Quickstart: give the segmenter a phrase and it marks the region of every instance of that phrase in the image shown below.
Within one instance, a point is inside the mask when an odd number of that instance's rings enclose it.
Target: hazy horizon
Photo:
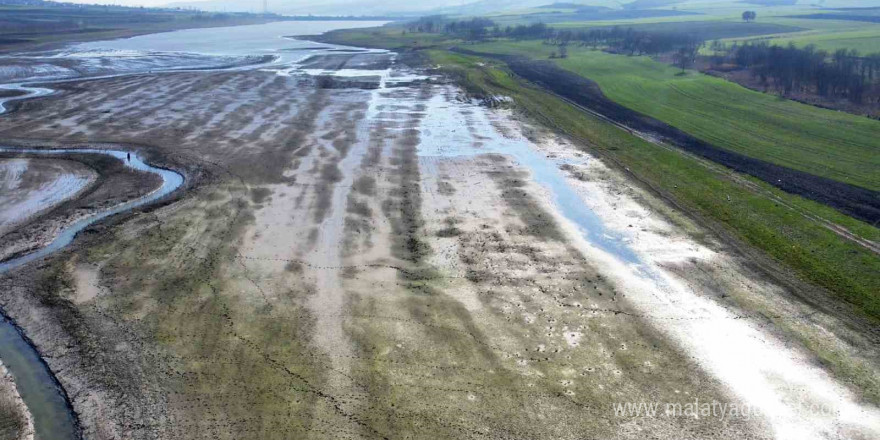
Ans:
[[[267,0],[266,6],[269,12],[297,15],[315,14],[320,15],[382,15],[430,13],[434,12],[478,14],[493,11],[510,10],[547,5],[559,2],[620,8],[637,0],[440,0],[426,0],[418,2],[410,2],[398,0]],[[178,7],[193,8],[208,11],[224,11],[261,12],[264,7],[262,0],[68,0],[72,3],[89,4],[108,4],[125,6],[166,7]],[[867,7],[880,6],[880,0],[799,0],[796,4],[800,6],[829,8],[858,6]],[[715,3],[731,3],[725,0],[680,0],[653,4],[645,3],[644,8],[657,8],[662,9],[685,5],[696,6],[706,6]],[[740,2],[744,8],[750,5],[758,7],[761,0]]]
[[[553,0],[515,0],[511,1],[493,0],[425,0],[417,3],[401,1],[375,0],[267,0],[266,7],[269,12],[297,15],[313,14],[318,15],[368,15],[413,14],[467,7],[477,7],[482,12],[488,10],[498,10],[536,6],[553,3]],[[70,0],[71,3],[90,4],[107,4],[137,7],[179,7],[201,9],[207,11],[250,12],[263,12],[263,0],[194,0],[190,1],[148,0]],[[576,2],[585,4],[616,3],[611,1],[594,1]]]
[[[267,0],[267,9],[271,12],[296,13],[309,13],[339,15],[362,14],[355,12],[349,12],[354,9],[361,10],[392,11],[406,12],[465,5],[474,2],[469,0],[425,0],[415,5],[411,2],[400,2],[377,0],[333,0],[329,1],[309,0]],[[185,6],[208,10],[249,11],[258,12],[263,10],[263,0],[206,0],[184,1],[154,0],[110,0],[106,1],[84,0],[69,0],[70,3],[89,4],[108,4],[124,6],[167,7]]]

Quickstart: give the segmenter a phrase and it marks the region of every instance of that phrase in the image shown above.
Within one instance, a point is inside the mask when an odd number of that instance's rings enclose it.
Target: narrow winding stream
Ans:
[[[24,92],[24,94],[16,96],[0,97],[0,114],[8,112],[7,103],[13,101],[34,98],[48,95],[54,92],[53,90],[46,88],[30,86],[23,83],[15,83],[11,84],[6,84],[0,85],[0,90],[7,90]]]
[[[4,315],[0,313],[0,358],[15,378],[15,383],[22,398],[33,416],[36,438],[41,440],[70,439],[79,438],[79,429],[67,398],[62,388],[36,350],[27,340],[18,327]],[[0,147],[0,152],[26,153],[30,156],[48,156],[73,153],[82,154],[104,154],[121,160],[130,168],[156,174],[162,178],[161,186],[148,194],[141,197],[92,214],[63,229],[50,244],[34,252],[0,263],[0,275],[33,261],[46,257],[70,244],[78,233],[93,224],[106,218],[153,202],[169,194],[183,184],[184,180],[182,175],[173,171],[151,166],[135,154],[127,161],[128,152],[119,150],[75,149],[41,150]]]
[[[72,50],[101,52],[104,47],[132,51],[161,51],[165,53],[192,53],[239,56],[272,55],[273,61],[268,64],[281,68],[295,63],[313,54],[336,46],[286,38],[283,35],[313,35],[340,28],[381,25],[385,22],[309,22],[301,23],[282,22],[231,28],[194,29],[140,36],[134,38],[74,44]],[[19,392],[34,420],[35,438],[39,440],[67,440],[81,437],[74,412],[63,389],[39,354],[18,326],[8,318],[0,307],[0,358],[13,376]],[[70,244],[79,232],[106,218],[153,202],[169,194],[182,185],[184,177],[176,172],[151,166],[134,154],[127,160],[127,151],[87,149],[61,149],[55,150],[21,149],[0,146],[0,152],[26,153],[31,156],[48,156],[68,153],[109,155],[121,160],[134,169],[160,175],[163,184],[151,193],[139,198],[96,213],[65,228],[49,245],[34,252],[0,263],[0,276],[18,267],[48,256]],[[35,81],[23,81],[0,85],[0,89],[23,92],[13,96],[0,97],[0,115],[8,111],[8,103],[51,95],[54,91],[41,85],[145,73],[143,69],[131,71],[123,70],[116,74],[68,78],[46,78]],[[239,70],[262,68],[267,64],[248,64],[234,67],[200,68],[194,70]],[[171,68],[153,68],[150,73],[187,70]],[[229,40],[229,31],[235,29],[236,39]]]

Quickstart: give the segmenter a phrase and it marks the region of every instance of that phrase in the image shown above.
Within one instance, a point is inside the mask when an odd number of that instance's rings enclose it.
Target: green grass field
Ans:
[[[555,60],[560,66],[596,81],[608,97],[628,107],[668,123],[717,146],[782,165],[871,189],[880,190],[880,121],[815,107],[753,91],[724,80],[693,72],[682,75],[678,69],[645,57],[632,57],[579,48],[570,48],[568,60]],[[545,59],[557,47],[531,42],[497,42],[480,44],[468,47],[478,51],[515,54]]]
[[[804,31],[806,28],[775,23],[746,23],[739,19],[723,19],[725,20],[687,21],[669,21],[634,24],[628,24],[623,26],[642,32],[657,33],[678,33],[683,32],[706,41],[721,39],[730,39],[773,34],[784,34]],[[603,25],[578,26],[574,23],[569,23],[561,28],[572,29],[587,29],[591,28],[610,29],[615,26]],[[555,27],[561,26],[551,25]]]
[[[880,24],[865,22],[838,20],[823,20],[781,17],[774,17],[766,19],[769,23],[806,29],[795,33],[777,33],[754,37],[732,38],[724,40],[729,43],[736,41],[766,41],[771,44],[786,45],[791,42],[800,47],[813,44],[819,48],[831,52],[840,49],[856,49],[862,54],[876,53],[880,51]]]
[[[840,300],[852,304],[859,313],[880,324],[880,258],[872,252],[849,241],[785,205],[793,206],[843,227],[865,239],[880,243],[880,230],[827,207],[781,191],[757,179],[746,178],[762,190],[758,191],[687,155],[642,140],[510,75],[503,63],[477,57],[462,56],[446,50],[461,41],[446,40],[438,35],[414,34],[401,35],[399,30],[384,29],[377,31],[341,31],[328,36],[329,41],[389,48],[417,48],[470,92],[513,97],[516,108],[541,123],[566,134],[606,161],[628,169],[636,178],[722,236],[732,236],[752,252],[769,257],[806,282],[823,287]],[[568,60],[556,60],[564,67],[594,78],[609,96],[709,140],[740,151],[800,169],[877,189],[880,182],[878,155],[880,122],[832,111],[824,110],[744,89],[732,83],[691,72],[681,76],[676,69],[644,57],[629,57],[575,49]],[[880,384],[869,372],[848,360],[846,355],[824,346],[785,317],[771,317],[766,317],[810,349],[824,365],[861,390],[869,401],[880,402]],[[470,48],[544,58],[555,48],[537,43],[495,43],[466,46]],[[839,23],[824,22],[825,29],[814,33],[831,33],[843,29]],[[781,24],[800,26],[816,20],[788,20]],[[771,191],[784,205],[762,194]]]
[[[779,35],[769,40],[772,44],[785,45],[792,43],[799,47],[803,47],[812,44],[817,46],[817,48],[831,52],[841,49],[852,49],[857,50],[861,54],[880,53],[880,26],[874,26],[868,29],[850,31],[805,33],[793,35]]]
[[[707,39],[724,39],[729,42],[738,41],[768,41],[772,44],[785,45],[791,42],[799,46],[814,44],[821,49],[832,51],[842,48],[855,49],[864,54],[880,51],[880,23],[845,20],[824,20],[801,18],[796,16],[825,12],[806,5],[764,7],[736,1],[686,1],[675,5],[679,10],[697,13],[693,15],[591,21],[577,20],[555,20],[549,23],[552,27],[578,29],[610,26],[631,27],[644,31],[668,31],[679,30],[698,34]],[[535,10],[499,13],[490,17],[503,25],[526,23],[536,21],[527,15]],[[746,9],[758,11],[758,21],[744,24],[739,16]],[[862,5],[870,3],[880,7],[880,2],[863,2]]]
[[[503,68],[492,68],[493,63],[484,59],[460,56],[447,51],[448,44],[437,44],[430,50],[431,64],[442,65],[471,90],[514,97],[517,106],[547,125],[561,130],[591,146],[607,158],[632,170],[635,174],[682,206],[790,267],[803,279],[828,289],[856,306],[873,319],[880,320],[880,300],[875,287],[880,284],[880,258],[871,252],[839,237],[829,230],[807,219],[800,214],[719,175],[688,156],[653,145],[580,111],[546,92],[525,86],[510,76]],[[678,78],[673,69],[647,59],[586,52],[582,57],[599,57],[609,77],[633,75],[639,80],[619,87],[641,86],[641,93],[670,87],[661,80],[650,81],[651,74],[672,83],[685,82],[725,82],[692,74]],[[780,191],[765,183],[750,179],[790,204],[832,221],[869,240],[880,241],[880,230],[822,205]],[[468,46],[475,49],[525,53],[540,56],[549,48],[526,44],[497,43]],[[798,104],[791,110],[793,103],[753,92],[740,95],[783,106],[777,112],[808,112],[804,114],[775,115],[792,119],[820,110]],[[852,154],[863,155],[875,165],[842,167],[862,170],[862,180],[877,183],[877,159],[857,145],[849,150]],[[329,35],[328,40],[350,44],[368,39],[371,31],[348,31]],[[719,124],[724,120],[712,114],[732,98],[723,94],[719,103],[701,103],[696,100],[710,124]],[[414,33],[404,37],[385,29],[382,38],[390,49],[411,46]],[[815,160],[788,160],[816,165],[817,157],[823,156],[831,167],[839,160],[840,153],[828,154],[821,152],[822,144],[812,142],[817,150],[809,154]],[[843,127],[855,120],[880,123],[857,117],[822,110],[830,122],[843,117]],[[784,136],[763,125],[764,136],[746,133],[759,141],[764,137]],[[744,133],[727,131],[736,135],[729,142],[739,142]],[[870,132],[851,134],[859,139],[871,137]],[[700,117],[699,113],[687,108],[689,102],[681,105],[695,117]],[[564,62],[578,64],[586,61],[575,58]],[[744,103],[746,110],[761,105]],[[819,128],[830,123],[815,121]],[[419,42],[418,47],[431,46],[426,42]],[[621,66],[607,63],[624,62]],[[726,202],[728,194],[734,202]],[[837,148],[834,144],[823,148]]]

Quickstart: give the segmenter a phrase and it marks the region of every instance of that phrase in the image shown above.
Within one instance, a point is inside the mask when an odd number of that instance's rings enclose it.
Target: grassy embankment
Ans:
[[[424,52],[429,55],[431,64],[440,65],[471,92],[498,94],[513,97],[517,107],[544,124],[566,133],[606,160],[626,168],[641,181],[681,208],[693,214],[718,233],[736,238],[735,243],[744,243],[788,267],[801,279],[828,290],[841,300],[848,302],[871,321],[880,322],[880,296],[875,288],[880,284],[880,259],[872,252],[842,238],[823,226],[729,178],[726,173],[707,167],[693,157],[647,142],[584,112],[552,95],[522,82],[508,73],[504,66],[490,60],[460,55],[445,50],[446,44],[437,44]],[[755,179],[743,177],[784,201],[835,222],[870,240],[880,241],[880,231],[874,227],[852,219],[822,205],[783,192]],[[880,385],[876,379],[841,359],[840,353],[809,340],[803,340],[821,359],[841,375],[856,383],[873,400],[880,401]],[[373,39],[364,31],[339,32],[329,37],[335,41],[356,44],[366,41],[392,48],[429,46],[430,41],[409,33],[405,39],[395,39],[393,31],[384,29],[382,39]],[[785,316],[767,316],[784,328],[790,325]]]
[[[597,82],[607,97],[621,104],[674,126],[714,145],[784,166],[874,190],[880,190],[880,157],[876,153],[880,147],[880,122],[862,117],[818,108],[747,89],[729,81],[693,72],[682,74],[679,69],[644,57],[620,56],[573,46],[569,51],[569,58],[556,61],[560,66]],[[535,41],[522,42],[495,42],[468,47],[480,52],[513,54],[545,59],[558,48]]]

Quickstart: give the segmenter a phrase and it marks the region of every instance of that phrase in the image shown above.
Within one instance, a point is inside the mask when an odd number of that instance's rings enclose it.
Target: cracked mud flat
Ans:
[[[31,440],[34,438],[33,433],[33,422],[32,417],[21,397],[17,389],[12,376],[4,365],[0,362],[0,438],[14,440]]]
[[[160,180],[157,176],[125,166],[122,161],[103,154],[84,154],[75,152],[35,153],[18,153],[8,147],[0,147],[0,176],[3,180],[0,202],[9,207],[0,216],[0,266],[1,270],[14,257],[22,256],[47,246],[63,234],[66,229],[95,214],[152,192],[159,186]],[[59,146],[46,143],[39,146]],[[19,145],[19,150],[29,145]]]
[[[417,75],[378,53],[368,62],[357,61],[377,78],[378,88],[325,88],[315,76],[289,71],[184,72],[69,83],[59,95],[21,103],[18,111],[0,119],[0,136],[76,142],[129,142],[202,176],[182,199],[84,236],[68,251],[0,280],[0,302],[34,340],[72,399],[86,438],[646,438],[874,438],[880,431],[877,410],[819,366],[794,335],[808,334],[877,377],[876,342],[792,300],[698,227],[570,143],[516,119],[515,115],[473,105],[452,86],[389,82]],[[613,403],[668,402],[686,404],[695,400],[749,406],[749,417],[627,417],[614,414]],[[802,401],[832,409],[827,415],[798,410]],[[335,56],[319,62],[322,75],[342,58]]]

